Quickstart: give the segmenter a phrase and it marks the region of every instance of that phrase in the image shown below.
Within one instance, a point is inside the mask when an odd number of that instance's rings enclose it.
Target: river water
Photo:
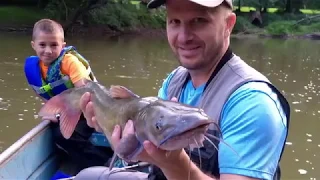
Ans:
[[[320,78],[320,41],[302,40],[285,40],[244,38],[238,39],[232,38],[231,43],[233,51],[258,70],[265,74],[273,83],[279,87],[289,100],[292,110],[291,126],[286,149],[281,163],[283,179],[320,179],[320,130],[319,86]],[[158,38],[124,37],[120,38],[101,38],[97,39],[87,38],[68,38],[66,43],[76,46],[83,56],[90,60],[93,69],[97,77],[104,85],[119,84],[126,86],[142,96],[155,95],[163,80],[166,76],[177,64],[167,44],[166,39]],[[27,84],[23,72],[23,65],[25,57],[34,54],[30,46],[30,35],[9,33],[0,33],[0,118],[0,153],[33,127],[40,122],[36,115],[41,103]]]

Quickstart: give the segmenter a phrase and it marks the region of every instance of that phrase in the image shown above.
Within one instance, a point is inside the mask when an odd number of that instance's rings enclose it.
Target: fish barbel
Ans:
[[[133,122],[135,134],[122,138],[116,149],[112,148],[115,153],[121,158],[128,160],[134,159],[136,155],[140,153],[143,149],[142,145],[145,140],[149,140],[156,146],[161,149],[169,151],[190,147],[194,148],[203,146],[204,137],[209,125],[214,122],[202,109],[194,107],[177,102],[165,100],[155,97],[145,97],[141,98],[137,96],[125,96],[121,98],[116,98],[112,95],[112,91],[108,89],[96,82],[88,81],[85,86],[72,88],[65,91],[53,97],[43,105],[38,114],[43,120],[47,117],[55,117],[60,114],[59,120],[61,133],[67,140],[71,136],[78,122],[82,112],[80,108],[80,99],[83,94],[87,92],[91,92],[91,98],[96,120],[109,142],[115,125],[119,125],[122,129],[130,118]]]

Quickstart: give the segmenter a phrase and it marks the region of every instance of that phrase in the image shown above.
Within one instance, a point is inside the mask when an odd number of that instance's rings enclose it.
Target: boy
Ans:
[[[31,56],[26,59],[25,66],[25,75],[28,82],[37,95],[41,97],[45,101],[69,88],[83,86],[86,78],[96,82],[96,79],[90,68],[88,63],[72,46],[66,47],[66,43],[64,40],[64,30],[60,24],[50,19],[42,19],[35,23],[33,30],[31,45],[37,56]],[[82,115],[74,133],[69,140],[64,139],[60,132],[59,125],[58,123],[53,123],[54,140],[61,153],[64,152],[79,165],[76,171],[95,165],[104,165],[112,155],[112,150],[110,148],[94,146],[89,140],[90,136],[94,131],[94,129],[87,126],[85,118]]]

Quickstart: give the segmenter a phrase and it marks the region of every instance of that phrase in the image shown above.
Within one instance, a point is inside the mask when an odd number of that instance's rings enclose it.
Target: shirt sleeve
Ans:
[[[259,82],[252,82],[244,85],[231,95],[224,107],[222,113],[221,126],[221,130],[223,134],[223,141],[232,147],[231,148],[223,143],[220,142],[218,155],[220,172],[222,174],[237,174],[260,179],[272,179],[275,172],[276,171],[282,148],[285,144],[285,139],[287,131],[287,122],[285,114],[276,95],[267,84]]]
[[[69,75],[70,79],[71,79],[72,83],[76,83],[78,81],[85,78],[88,79],[89,79],[89,75],[87,70],[85,66],[78,60],[76,56],[70,54],[66,54],[62,62],[62,73]]]
[[[167,100],[167,91],[169,83],[172,78],[174,73],[175,73],[176,69],[175,70],[171,72],[163,82],[161,87],[160,88],[158,92],[158,97],[163,99],[166,100]]]

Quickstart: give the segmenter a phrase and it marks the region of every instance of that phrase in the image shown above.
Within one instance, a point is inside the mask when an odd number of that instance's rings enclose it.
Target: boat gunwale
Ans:
[[[34,139],[38,134],[42,133],[45,129],[49,127],[50,121],[48,120],[43,120],[43,121],[29,131],[10,146],[4,151],[0,154],[0,168],[6,164],[10,159],[20,151],[24,150],[23,149],[22,147],[26,145]]]

